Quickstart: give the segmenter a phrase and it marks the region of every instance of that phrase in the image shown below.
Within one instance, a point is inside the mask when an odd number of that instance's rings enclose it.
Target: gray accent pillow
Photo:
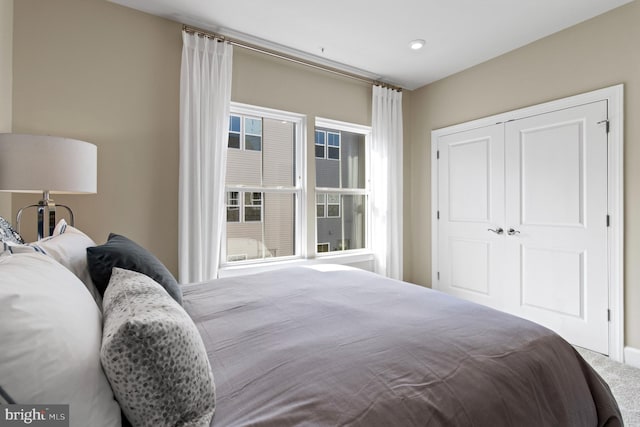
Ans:
[[[215,410],[215,385],[205,347],[195,324],[182,307],[171,298],[164,288],[146,275],[114,267],[103,301],[103,314],[104,322],[102,346],[100,355],[104,370],[122,410],[133,426],[209,426]]]
[[[178,303],[182,305],[182,291],[174,277],[162,263],[151,252],[124,236],[111,233],[107,242],[103,245],[87,248],[87,259],[91,277],[99,292],[103,295],[108,284],[113,267],[117,267],[145,274],[164,287],[167,291]]]

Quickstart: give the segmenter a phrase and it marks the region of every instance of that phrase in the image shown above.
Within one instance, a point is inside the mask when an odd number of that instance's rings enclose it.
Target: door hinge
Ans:
[[[605,125],[606,134],[610,132],[610,121],[608,120],[603,120],[598,122],[596,123],[598,124],[600,124],[604,123]]]
[[[436,159],[439,159],[439,150],[437,150],[436,157]]]
[[[440,217],[440,214],[438,209],[437,214],[437,218],[439,221]]]
[[[607,309],[607,321],[610,322],[611,320],[611,313],[610,309]]]
[[[610,216],[608,213],[606,216],[606,226],[609,227],[610,227]]]
[[[437,280],[440,280],[440,272],[437,272]]]

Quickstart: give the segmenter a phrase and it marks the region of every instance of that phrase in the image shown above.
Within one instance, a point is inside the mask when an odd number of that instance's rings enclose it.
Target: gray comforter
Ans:
[[[564,340],[549,330],[533,323],[422,287],[388,279],[360,270],[319,271],[311,268],[293,268],[239,278],[229,278],[184,287],[184,306],[197,324],[207,348],[217,388],[217,404],[212,426],[536,426],[622,426],[619,409],[606,384]]]

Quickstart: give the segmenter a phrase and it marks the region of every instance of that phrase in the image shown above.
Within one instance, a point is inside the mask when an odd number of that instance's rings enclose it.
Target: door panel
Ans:
[[[582,184],[584,183],[583,175],[584,155],[583,145],[584,141],[582,120],[531,129],[520,130],[521,156],[522,200],[522,224],[555,225],[572,225],[581,226],[584,213]]]
[[[504,130],[502,126],[491,126],[485,128],[444,136],[438,142],[440,160],[439,165],[439,235],[438,245],[440,257],[439,264],[440,279],[437,288],[457,296],[497,308],[501,308],[502,302],[500,289],[501,279],[502,236],[487,230],[502,227],[504,222]]]
[[[604,127],[597,123],[607,118],[607,101],[593,103],[510,122],[505,125],[506,230],[512,228],[517,232],[505,234],[505,282],[508,283],[505,304],[510,312],[537,322],[556,331],[571,343],[608,354],[608,293],[606,216],[607,212],[607,135]]]

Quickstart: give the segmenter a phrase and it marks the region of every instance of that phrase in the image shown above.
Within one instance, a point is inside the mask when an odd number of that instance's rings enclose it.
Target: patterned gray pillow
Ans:
[[[9,222],[2,217],[0,217],[0,242],[7,242],[15,244],[24,244],[24,240],[17,231],[13,229]]]
[[[104,321],[101,360],[115,395],[124,413],[133,426],[209,426],[215,410],[215,385],[204,345],[195,325],[187,313],[167,292],[162,286],[143,274],[114,267],[103,301],[103,315]]]

